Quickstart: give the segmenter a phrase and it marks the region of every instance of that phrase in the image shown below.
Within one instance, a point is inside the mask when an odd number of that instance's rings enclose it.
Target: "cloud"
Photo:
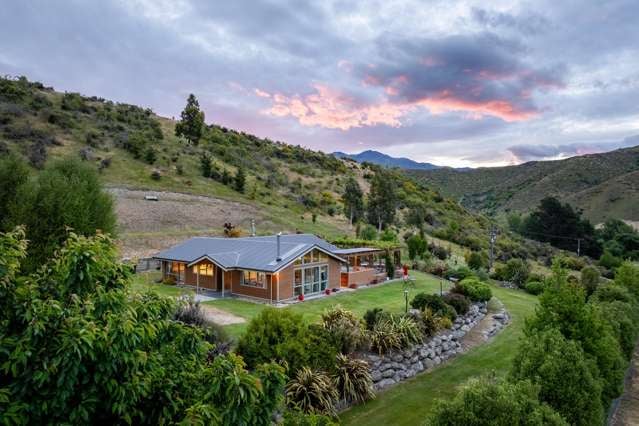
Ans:
[[[639,145],[639,136],[626,137],[622,142],[616,141],[612,142],[578,143],[574,143],[562,145],[517,145],[509,147],[508,150],[514,157],[514,163],[520,163],[530,161],[559,159],[579,155],[591,154],[610,151],[611,150]]]
[[[541,112],[532,98],[537,91],[548,91],[562,86],[561,67],[543,68],[526,63],[521,59],[525,49],[516,42],[503,39],[489,32],[477,35],[458,35],[440,38],[392,39],[383,39],[378,42],[381,60],[373,65],[361,64],[358,70],[366,84],[383,88],[392,102],[422,106],[434,113],[452,111],[467,112],[471,118],[493,116],[509,122],[529,119]]]
[[[394,105],[387,102],[368,104],[360,103],[353,97],[321,84],[314,84],[314,93],[303,96],[296,95],[290,96],[280,94],[266,95],[273,100],[273,105],[263,113],[278,117],[292,116],[304,126],[319,126],[331,129],[347,130],[358,127],[367,126],[385,125],[395,127],[400,125],[400,117],[410,110],[411,106],[401,105]]]
[[[343,92],[323,84],[314,84],[314,93],[303,95],[291,95],[279,94],[273,97],[273,103],[266,113],[280,117],[292,116],[305,126],[320,126],[345,130],[358,127],[384,125],[399,127],[404,116],[420,108],[426,108],[432,115],[460,111],[466,118],[479,119],[488,116],[496,117],[507,122],[527,120],[541,113],[532,100],[533,92],[561,87],[562,83],[557,70],[539,69],[525,64],[516,57],[522,50],[516,43],[502,40],[490,33],[477,36],[455,36],[436,39],[383,39],[378,42],[379,55],[355,66],[355,72],[364,87],[380,92],[374,100],[362,103]]]
[[[24,75],[57,88],[147,106],[166,116],[178,116],[189,93],[197,94],[208,121],[278,140],[324,150],[378,149],[428,161],[437,158],[472,165],[571,155],[590,149],[612,149],[625,136],[639,133],[639,78],[639,39],[635,28],[639,5],[636,0],[613,0],[594,6],[579,0],[542,0],[495,2],[476,0],[319,1],[287,0],[213,2],[206,0],[105,0],[100,2],[31,0],[4,2],[0,11],[0,74]],[[537,152],[524,148],[539,142],[556,148]],[[593,146],[570,147],[577,142]]]

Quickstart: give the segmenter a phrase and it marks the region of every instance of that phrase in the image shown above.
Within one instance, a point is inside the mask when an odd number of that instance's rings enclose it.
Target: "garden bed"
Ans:
[[[363,357],[369,364],[374,385],[376,390],[382,390],[414,376],[421,372],[430,370],[451,358],[469,349],[471,346],[462,343],[464,337],[474,331],[477,326],[481,324],[482,329],[480,331],[485,340],[491,338],[509,322],[509,315],[503,308],[495,314],[488,316],[488,307],[486,302],[479,302],[472,305],[468,313],[456,319],[452,328],[441,331],[423,343],[404,350],[382,355],[367,353]]]

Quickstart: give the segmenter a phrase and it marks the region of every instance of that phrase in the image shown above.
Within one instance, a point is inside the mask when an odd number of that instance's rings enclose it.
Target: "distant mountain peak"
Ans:
[[[441,168],[443,167],[429,163],[423,162],[419,162],[403,157],[393,157],[377,151],[371,150],[366,150],[356,154],[348,154],[341,152],[334,152],[331,154],[338,158],[348,158],[361,163],[363,162],[367,162],[387,167],[397,167],[402,169],[419,170],[432,170]]]

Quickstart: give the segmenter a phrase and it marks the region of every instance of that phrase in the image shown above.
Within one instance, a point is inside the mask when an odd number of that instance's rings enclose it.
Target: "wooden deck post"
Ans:
[[[199,265],[196,265],[196,294],[199,294],[199,284],[200,276],[199,269]]]
[[[224,279],[225,277],[225,271],[220,268],[222,276],[222,298],[224,297],[225,283]]]

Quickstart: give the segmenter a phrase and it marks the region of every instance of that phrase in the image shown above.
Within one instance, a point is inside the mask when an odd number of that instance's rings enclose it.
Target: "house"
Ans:
[[[159,261],[163,278],[177,283],[219,292],[222,296],[231,294],[275,302],[324,293],[326,289],[344,286],[369,284],[384,279],[379,271],[379,250],[362,248],[355,253],[350,249],[341,249],[312,234],[291,234],[254,237],[232,238],[194,237],[153,257]]]

